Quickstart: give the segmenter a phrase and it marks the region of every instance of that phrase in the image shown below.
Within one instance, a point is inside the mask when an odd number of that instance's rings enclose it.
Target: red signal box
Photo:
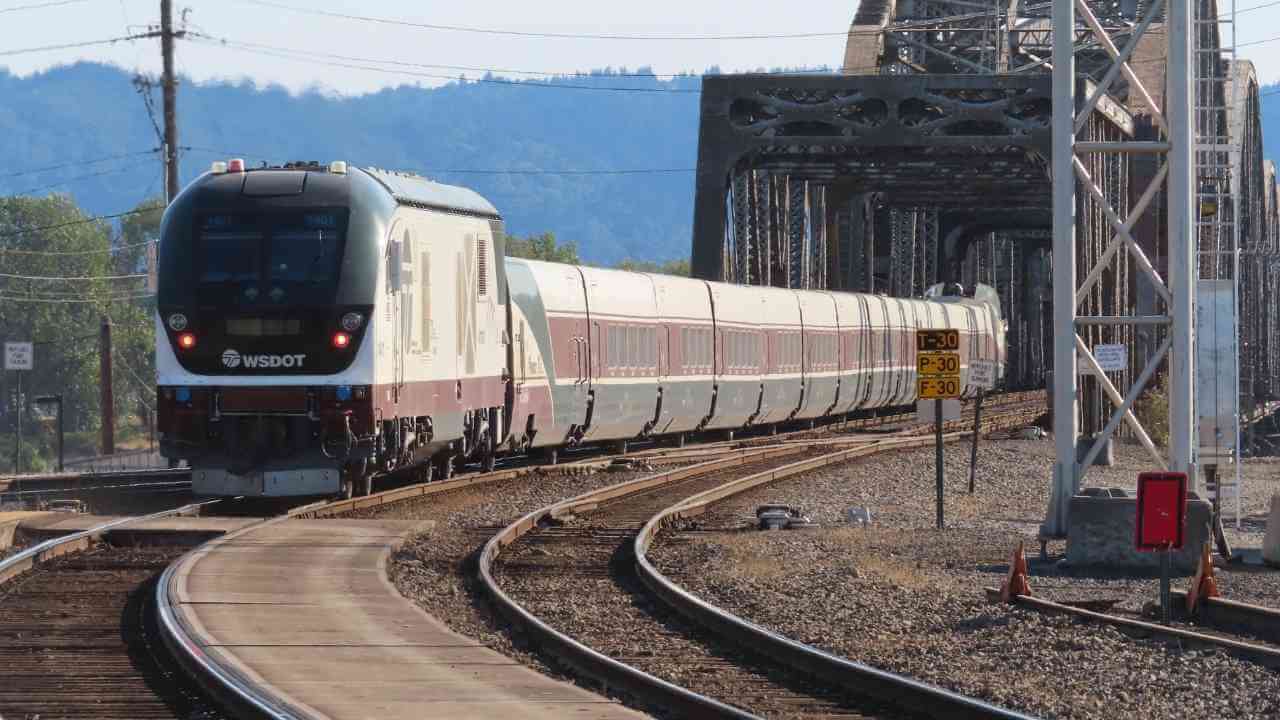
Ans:
[[[1185,473],[1149,472],[1139,474],[1138,480],[1135,541],[1137,550],[1147,552],[1171,549],[1182,549],[1184,540],[1187,494],[1187,477]]]

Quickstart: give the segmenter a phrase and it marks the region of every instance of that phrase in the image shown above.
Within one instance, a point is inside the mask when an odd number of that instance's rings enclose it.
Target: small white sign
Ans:
[[[1100,344],[1093,347],[1093,354],[1098,364],[1104,372],[1118,372],[1123,371],[1128,368],[1127,346],[1118,344]]]
[[[33,342],[5,342],[4,370],[32,370],[34,365],[33,352]]]
[[[995,384],[995,373],[996,365],[994,361],[978,360],[973,360],[969,366],[969,375],[968,380],[969,384],[973,385],[986,390],[993,389]]]
[[[936,400],[919,400],[917,404],[917,420],[921,423],[934,423],[936,419]],[[946,399],[942,401],[942,418],[944,422],[961,419],[961,402],[957,399]]]

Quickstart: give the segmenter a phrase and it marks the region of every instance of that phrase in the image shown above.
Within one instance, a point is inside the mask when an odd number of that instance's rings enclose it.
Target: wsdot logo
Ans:
[[[250,354],[242,355],[234,349],[227,349],[221,356],[224,366],[231,370],[241,367],[256,369],[300,368],[304,365],[306,354],[288,354],[284,355],[264,354]]]

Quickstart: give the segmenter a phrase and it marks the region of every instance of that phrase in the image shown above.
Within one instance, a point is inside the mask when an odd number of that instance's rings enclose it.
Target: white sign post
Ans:
[[[969,376],[968,380],[970,384],[984,390],[990,390],[994,388],[995,384],[995,373],[996,365],[994,361],[980,360],[973,360],[969,366]]]
[[[4,370],[32,370],[34,365],[33,350],[33,342],[5,342]]]
[[[4,369],[16,371],[15,419],[16,423],[14,461],[14,475],[21,475],[22,418],[23,402],[21,381],[22,371],[29,371],[33,369],[34,363],[33,342],[5,342]],[[21,488],[19,484],[19,498],[21,498]]]
[[[1104,372],[1120,372],[1128,368],[1127,346],[1119,344],[1100,344],[1093,347],[1093,353],[1099,365]]]

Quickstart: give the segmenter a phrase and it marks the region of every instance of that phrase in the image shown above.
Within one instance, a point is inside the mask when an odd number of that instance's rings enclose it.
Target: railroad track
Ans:
[[[765,631],[694,598],[661,576],[643,556],[662,523],[700,511],[714,501],[778,479],[883,450],[918,445],[928,441],[912,438],[873,439],[835,452],[796,444],[752,451],[585,494],[529,514],[491,538],[480,554],[479,575],[483,588],[502,613],[537,646],[564,665],[610,689],[620,689],[641,704],[656,705],[684,717],[903,716],[1018,718],[1023,716],[948,691],[834,657]]]
[[[205,666],[198,649],[187,642],[168,605],[171,564],[190,549],[179,547],[122,548],[92,547],[105,531],[145,518],[131,518],[39,545],[0,562],[0,584],[0,594],[5,598],[0,623],[0,656],[5,666],[26,668],[8,675],[0,694],[0,713],[7,717],[184,717],[219,718],[219,706],[271,717],[295,717],[287,708],[255,701],[253,683]],[[656,448],[634,454],[634,459],[648,464],[689,463],[710,458],[732,463],[770,455],[780,459],[824,452],[834,447],[866,446],[872,438],[845,435],[847,428],[909,426],[915,416],[901,415],[862,419],[846,426],[809,429],[688,448]],[[280,517],[334,517],[461,488],[479,488],[530,473],[598,471],[619,458],[585,450],[574,462],[554,468],[525,465],[489,473],[469,474],[451,481],[403,487],[369,497],[296,508]],[[187,470],[144,472],[142,481],[169,482]],[[781,703],[791,702],[794,710],[805,706],[802,696],[776,696]],[[107,474],[117,482],[140,475],[135,470]],[[829,698],[812,707],[838,708]],[[188,506],[147,518],[189,511]],[[646,518],[635,515],[630,521],[638,528]],[[815,687],[809,691],[820,698],[825,691]],[[770,693],[767,682],[759,692]],[[818,434],[821,440],[804,440]]]
[[[1280,610],[1209,597],[1203,604],[1194,624],[1164,624],[1031,596],[1015,596],[1010,600],[1014,605],[1047,614],[1066,615],[1088,623],[1111,626],[1134,638],[1162,640],[1183,647],[1215,649],[1247,661],[1273,669],[1280,669]],[[1178,618],[1188,620],[1185,608],[1186,592],[1174,592],[1172,601]],[[987,597],[994,602],[1000,601],[1000,590],[986,587]]]
[[[28,499],[51,499],[100,491],[179,492],[190,488],[191,468],[157,468],[150,469],[70,473],[49,473],[0,477],[0,502]],[[757,428],[749,430],[738,440],[720,440],[697,443],[688,448],[661,447],[661,443],[647,442],[629,455],[645,458],[660,458],[666,462],[678,462],[680,457],[698,458],[719,450],[765,445],[792,440],[837,436],[853,432],[872,430],[911,432],[914,426],[920,432],[927,432],[929,428],[917,424],[914,412],[896,412],[848,419],[826,419],[813,427],[777,432]],[[1029,422],[1045,409],[1045,391],[1038,390],[1003,393],[990,396],[985,403],[990,416],[1011,415],[1021,409],[1019,417]],[[570,458],[569,463],[592,463],[615,456],[606,446],[578,449]],[[539,461],[532,458],[507,459],[510,469],[536,467]],[[946,423],[946,431],[961,431],[970,427],[970,420],[963,419]],[[389,480],[396,482],[394,475]]]
[[[104,534],[134,522],[193,512],[210,503],[201,503],[143,517],[112,521],[90,530],[41,543],[0,562],[0,665],[4,679],[0,684],[0,714],[12,720],[43,718],[199,718],[213,720],[222,716],[175,668],[159,640],[149,604],[150,588],[161,570],[190,548],[166,546],[123,548],[96,544]]]

